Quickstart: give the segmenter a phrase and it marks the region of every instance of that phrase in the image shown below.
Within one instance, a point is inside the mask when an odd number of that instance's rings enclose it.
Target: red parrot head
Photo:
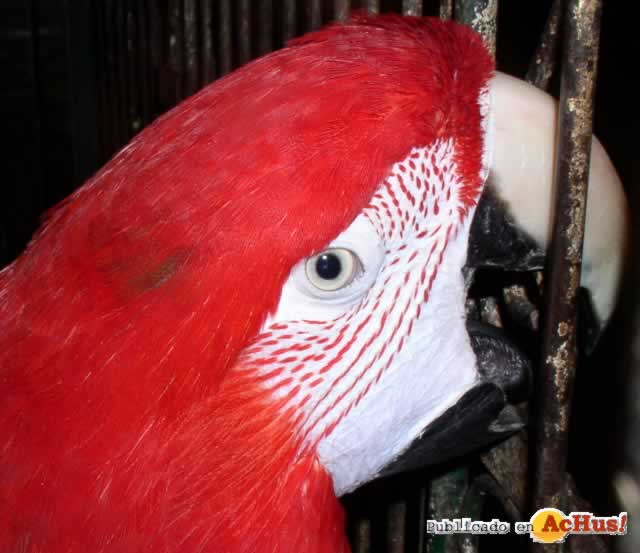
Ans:
[[[465,322],[466,285],[461,271],[467,259],[471,224],[490,168],[489,115],[493,64],[479,37],[461,25],[432,19],[361,16],[304,37],[212,84],[144,130],[93,178],[53,212],[26,252],[0,275],[0,395],[0,550],[14,552],[139,551],[176,552],[346,551],[342,512],[336,497],[385,472],[437,421],[483,380]]]

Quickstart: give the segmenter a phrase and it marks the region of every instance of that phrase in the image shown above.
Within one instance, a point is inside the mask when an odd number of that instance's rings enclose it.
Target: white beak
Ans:
[[[493,142],[490,181],[498,194],[507,206],[517,225],[545,250],[550,239],[553,220],[554,193],[553,188],[558,102],[532,85],[498,72],[491,83],[491,131],[488,136]],[[604,326],[612,314],[621,283],[629,235],[629,212],[621,182],[606,152],[595,136],[592,145],[581,285],[590,292],[600,324]]]

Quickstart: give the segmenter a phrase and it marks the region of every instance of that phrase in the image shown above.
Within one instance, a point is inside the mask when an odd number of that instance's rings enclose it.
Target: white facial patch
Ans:
[[[316,448],[319,458],[332,477],[338,496],[371,479],[396,457],[432,422],[472,386],[477,376],[475,360],[465,327],[463,267],[473,209],[465,208],[456,192],[461,188],[454,161],[454,143],[450,140],[438,142],[428,148],[415,148],[405,160],[394,165],[389,177],[384,181],[361,214],[328,248],[343,248],[351,251],[361,260],[362,272],[346,287],[331,293],[313,288],[304,270],[305,259],[294,268],[283,289],[278,309],[239,363],[243,370],[257,371],[265,387],[296,414],[294,426],[308,448]]]

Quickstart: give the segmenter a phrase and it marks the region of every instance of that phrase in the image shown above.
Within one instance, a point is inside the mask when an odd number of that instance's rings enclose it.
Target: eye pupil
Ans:
[[[330,248],[307,259],[305,269],[307,281],[315,290],[319,290],[323,293],[331,292],[335,292],[342,289],[351,284],[356,277],[363,271],[359,260],[353,252],[344,248]]]
[[[319,277],[326,280],[334,280],[342,273],[342,264],[340,258],[335,253],[325,253],[317,257],[316,264],[316,271]]]

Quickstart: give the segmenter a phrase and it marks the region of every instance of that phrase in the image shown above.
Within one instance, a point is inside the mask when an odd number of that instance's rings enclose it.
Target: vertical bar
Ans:
[[[139,84],[141,80],[137,70],[137,57],[136,53],[139,48],[135,21],[134,2],[130,0],[126,4],[126,9],[125,13],[126,19],[127,78],[128,84],[129,101],[128,120],[128,128],[129,136],[134,136],[142,127],[139,104]]]
[[[543,90],[547,90],[556,64],[563,4],[562,0],[554,0],[549,13],[542,36],[527,72],[526,76],[526,80],[532,84]]]
[[[114,71],[115,77],[114,81],[116,88],[116,95],[118,102],[118,139],[116,145],[116,149],[122,147],[129,139],[129,126],[127,92],[126,87],[127,83],[126,66],[126,30],[126,20],[124,15],[123,2],[119,1],[111,2],[111,20],[112,24],[111,31],[114,42]]]
[[[218,28],[219,44],[220,74],[224,75],[230,72],[232,68],[231,45],[231,9],[230,0],[219,0]]]
[[[112,0],[103,0],[101,17],[103,18],[105,31],[105,62],[107,75],[108,89],[107,93],[110,99],[112,118],[109,123],[112,141],[109,155],[112,155],[117,149],[120,142],[120,99],[118,93],[118,78],[117,73],[115,35],[113,28],[113,19],[115,10]]]
[[[389,510],[387,514],[388,533],[387,534],[387,553],[404,553],[405,549],[405,526],[407,510],[405,501],[396,501],[389,506]]]
[[[627,371],[629,379],[625,400],[626,408],[625,416],[624,457],[622,470],[615,475],[614,485],[622,510],[627,511],[629,519],[636,523],[627,523],[627,535],[616,539],[620,541],[616,553],[637,553],[640,549],[640,527],[637,522],[640,518],[640,400],[640,336],[640,287],[635,286],[632,299],[634,304],[634,311],[631,319],[630,348],[626,360],[628,364]],[[633,256],[632,265],[634,283],[640,282],[640,260],[637,256]],[[640,226],[636,225],[632,243],[637,244],[640,239]]]
[[[259,55],[263,55],[270,52],[273,47],[273,11],[272,0],[259,0],[258,4],[258,12],[261,24],[258,33],[258,47]]]
[[[33,160],[34,164],[29,207],[31,211],[30,215],[40,214],[45,207],[45,182],[42,127],[43,97],[43,91],[42,72],[39,57],[39,42],[40,31],[38,23],[37,1],[29,0],[25,4],[24,12],[25,18],[25,27],[31,35],[28,40],[28,68],[32,89],[31,101],[34,144]],[[24,221],[20,221],[19,230],[26,231],[22,237],[26,243],[31,229],[27,229]]]
[[[367,0],[367,9],[369,13],[375,14],[379,14],[380,12],[380,0]]]
[[[307,9],[307,19],[309,27],[309,30],[313,30],[317,29],[321,26],[322,22],[321,0],[310,0],[306,3]]]
[[[97,73],[98,77],[97,86],[98,91],[100,139],[100,162],[105,163],[113,150],[112,128],[112,124],[114,120],[112,97],[109,92],[110,88],[109,76],[107,59],[108,53],[107,49],[105,25],[105,18],[100,5],[96,3],[92,4],[95,34],[97,43],[96,53],[97,59]]]
[[[526,433],[523,431],[496,445],[481,455],[482,462],[489,473],[503,489],[513,509],[524,514],[528,495],[529,451]]]
[[[183,84],[184,74],[184,30],[182,8],[182,0],[169,0],[168,5],[168,59],[170,71],[170,78],[173,82],[169,81],[170,93],[169,98],[172,105],[177,104],[184,96]]]
[[[482,36],[489,51],[495,56],[496,48],[497,14],[498,0],[456,0],[455,11],[457,20],[472,27],[477,32]]]
[[[159,3],[155,0],[148,0],[147,6],[148,10],[149,42],[149,47],[148,62],[151,68],[150,104],[152,111],[152,117],[159,115],[163,110],[164,106],[161,101],[160,81],[159,77],[163,62],[162,57],[162,40],[161,19],[159,11]]]
[[[479,484],[483,478],[482,475],[475,478],[467,488],[460,510],[461,515],[476,520],[481,519],[483,507],[486,501],[485,490]],[[479,549],[479,540],[480,536],[477,534],[466,533],[459,536],[457,545],[457,549],[461,552],[468,553],[478,553]]]
[[[247,63],[251,58],[251,31],[250,27],[251,19],[250,0],[237,0],[238,10],[238,60],[240,65]],[[262,14],[259,15],[260,20],[262,20]]]
[[[427,514],[427,499],[428,491],[427,486],[424,481],[419,484],[419,489],[417,499],[416,517],[417,523],[416,551],[422,553],[426,550],[427,532],[426,534]]]
[[[138,45],[136,53],[137,72],[140,80],[140,113],[142,126],[146,126],[151,120],[151,92],[152,70],[149,55],[149,31],[147,21],[147,11],[146,0],[136,0],[134,10],[135,23],[137,27]]]
[[[402,5],[402,12],[404,15],[415,16],[422,16],[422,0],[403,0]]]
[[[427,518],[435,520],[456,518],[460,516],[460,510],[468,485],[468,469],[459,467],[431,480],[427,510]],[[456,540],[456,535],[427,534],[427,553],[452,553],[457,551]]]
[[[546,310],[538,403],[538,410],[541,416],[537,431],[534,502],[535,507],[556,507],[562,509],[567,487],[566,468],[567,460],[569,419],[573,383],[577,358],[576,343],[576,304],[581,272],[581,263],[592,134],[592,119],[600,24],[601,0],[567,0],[565,15],[565,42],[563,51],[557,157],[555,179],[556,198],[554,227],[548,257],[550,263],[545,301]],[[561,551],[561,546],[534,544],[531,551],[548,553]]]
[[[198,37],[199,39],[198,25],[197,0],[184,0],[184,26],[185,48],[186,82],[186,95],[190,95],[196,92],[199,87],[200,81]]]
[[[439,15],[441,19],[445,20],[449,20],[453,19],[453,0],[440,0],[440,4]]]
[[[213,34],[213,13],[211,0],[200,0],[200,29],[202,49],[202,78],[203,84],[207,84],[211,82],[215,79],[216,63],[214,51]]]
[[[350,0],[334,0],[334,16],[335,20],[340,21],[345,21],[349,17],[350,13]]]
[[[283,38],[285,42],[295,37],[296,33],[296,19],[297,15],[296,10],[296,0],[284,0],[284,7]]]
[[[364,517],[357,521],[356,526],[356,533],[353,546],[353,553],[369,553],[371,546],[371,523],[369,519]]]

